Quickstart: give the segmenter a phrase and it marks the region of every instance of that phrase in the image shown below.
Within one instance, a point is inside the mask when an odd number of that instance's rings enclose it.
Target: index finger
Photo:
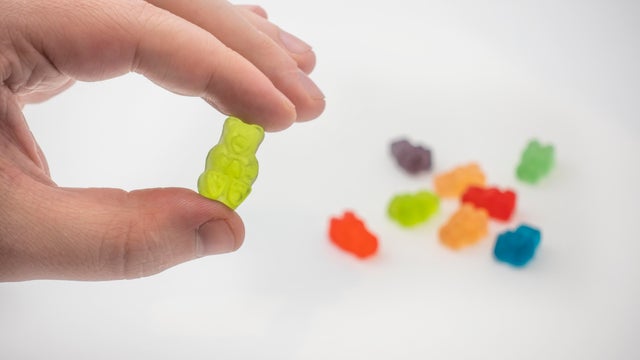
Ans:
[[[78,80],[91,81],[114,77],[130,71],[141,73],[155,83],[173,92],[184,95],[201,97],[224,113],[242,118],[249,122],[262,125],[266,130],[280,130],[291,125],[296,118],[295,106],[276,88],[267,77],[250,62],[226,46],[207,31],[169,12],[143,1],[127,0],[116,0],[102,1],[98,4],[68,0],[61,0],[52,5],[48,2],[33,4],[21,14],[17,14],[14,21],[28,37],[31,43],[56,70]],[[21,18],[38,19],[38,26],[22,21]]]

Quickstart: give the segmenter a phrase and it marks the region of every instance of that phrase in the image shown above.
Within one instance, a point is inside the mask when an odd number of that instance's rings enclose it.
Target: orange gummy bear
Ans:
[[[468,203],[464,203],[456,213],[455,212],[446,224],[440,228],[439,233],[440,239],[443,244],[450,248],[457,250],[463,247],[475,244],[487,235],[489,218],[488,213],[485,209],[477,208]]]
[[[485,175],[477,163],[471,163],[466,165],[458,167],[448,172],[439,175],[435,177],[434,182],[435,192],[441,197],[460,197],[467,189],[471,185],[483,186],[485,183]]]
[[[367,230],[362,220],[356,217],[354,212],[346,211],[342,218],[331,218],[330,222],[329,235],[332,242],[343,250],[351,253],[363,259],[376,253],[378,246],[378,241],[375,235]]]

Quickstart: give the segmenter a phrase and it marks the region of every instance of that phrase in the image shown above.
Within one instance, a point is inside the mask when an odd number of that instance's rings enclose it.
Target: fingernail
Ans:
[[[325,98],[325,97],[321,90],[317,86],[303,71],[299,70],[298,72],[299,80],[301,84],[309,96],[313,99],[317,100],[321,100]]]
[[[226,253],[231,252],[236,250],[236,244],[235,237],[229,226],[225,220],[218,219],[214,219],[200,226],[197,233],[197,256],[203,256]]]
[[[283,30],[280,30],[279,35],[280,39],[283,44],[290,52],[300,54],[311,50],[311,46],[307,44],[298,38],[291,34]]]

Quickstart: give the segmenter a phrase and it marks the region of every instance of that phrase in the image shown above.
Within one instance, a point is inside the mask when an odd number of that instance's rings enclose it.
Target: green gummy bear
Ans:
[[[427,221],[439,209],[440,201],[438,196],[428,191],[420,191],[414,194],[400,194],[393,197],[388,207],[388,214],[390,218],[396,221],[401,225],[405,227],[411,227]]]
[[[255,154],[264,137],[264,130],[260,126],[247,124],[235,117],[228,117],[225,122],[219,142],[208,153],[204,172],[200,176],[198,180],[198,190],[200,194],[208,198],[222,202],[232,209],[236,209],[246,198],[251,191],[251,187],[257,177],[259,166]]]
[[[550,145],[543,146],[538,140],[531,140],[528,144],[522,155],[521,160],[516,170],[517,178],[527,183],[534,184],[549,173],[553,166],[554,162],[554,147]]]

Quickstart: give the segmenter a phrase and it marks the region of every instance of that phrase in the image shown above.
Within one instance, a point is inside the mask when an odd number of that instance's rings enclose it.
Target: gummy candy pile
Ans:
[[[403,193],[394,196],[388,204],[388,216],[402,227],[412,227],[425,223],[439,211],[441,199],[459,199],[460,207],[439,230],[440,243],[449,248],[456,250],[476,244],[489,234],[489,219],[506,222],[510,220],[516,208],[516,193],[512,190],[486,186],[486,177],[479,165],[475,163],[470,163],[434,176],[434,192],[425,189],[414,193]],[[206,197],[221,202],[234,210],[246,199],[258,174],[258,163],[255,154],[264,137],[264,131],[260,126],[247,124],[235,117],[228,117],[225,122],[219,142],[208,152],[204,171],[198,179],[198,192]],[[352,211],[346,211],[342,217],[331,218],[329,228],[329,238],[336,246],[362,259],[375,255],[379,248],[378,239]],[[526,265],[534,256],[541,239],[540,230],[522,223],[517,229],[499,234],[494,245],[494,255],[497,260],[519,267]],[[554,161],[554,149],[552,145],[544,145],[533,139],[527,144],[516,170],[518,180],[535,185],[551,171]],[[432,151],[420,145],[413,145],[405,138],[391,143],[391,152],[399,167],[410,175],[429,172],[432,166]]]
[[[489,220],[509,222],[516,209],[517,197],[515,191],[486,185],[486,178],[480,166],[475,163],[470,163],[436,175],[433,182],[433,191],[425,189],[414,193],[403,193],[393,196],[387,207],[388,216],[400,226],[408,228],[425,223],[439,210],[441,199],[459,200],[460,207],[439,230],[438,234],[441,244],[453,250],[457,250],[476,244],[489,235]],[[343,250],[363,259],[374,255],[379,247],[377,238],[352,211],[348,211],[341,217],[330,218],[329,235],[332,242]],[[541,239],[540,229],[521,223],[514,231],[506,231],[498,235],[494,247],[493,254],[496,260],[518,267],[526,266],[534,256]],[[527,145],[516,168],[516,176],[520,181],[531,184],[536,184],[551,172],[554,162],[554,149],[552,145],[544,145],[533,139]],[[391,143],[391,152],[399,167],[410,175],[431,171],[432,163],[432,151],[424,146],[411,144],[408,140],[402,139]]]

